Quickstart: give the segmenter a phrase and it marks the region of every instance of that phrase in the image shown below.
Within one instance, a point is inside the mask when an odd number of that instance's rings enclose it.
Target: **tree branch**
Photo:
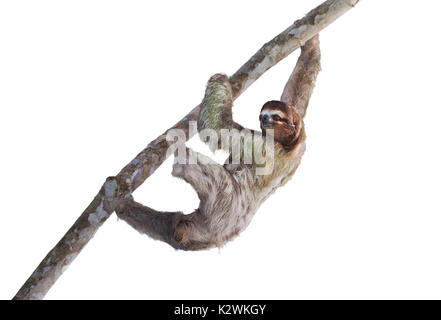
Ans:
[[[168,130],[153,141],[114,177],[109,177],[91,203],[64,236],[48,254],[17,293],[14,299],[42,299],[51,287],[89,241],[114,210],[115,199],[122,198],[132,193],[138,187],[165,161],[168,145],[166,139]],[[266,71],[303,44],[355,5],[359,0],[328,0],[310,12],[303,18],[295,22],[288,28],[265,45],[229,79],[233,89],[234,99],[242,93]],[[188,125],[189,121],[196,121],[199,113],[199,106],[197,106],[185,117],[169,130],[178,128],[184,130],[189,138]],[[286,93],[298,100],[305,100],[301,94],[303,87]],[[292,77],[295,80],[295,70]]]

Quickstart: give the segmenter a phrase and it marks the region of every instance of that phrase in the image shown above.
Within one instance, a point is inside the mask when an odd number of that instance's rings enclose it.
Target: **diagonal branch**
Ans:
[[[94,199],[65,235],[47,255],[18,292],[13,299],[42,299],[51,287],[75,258],[113,211],[115,199],[127,196],[143,183],[166,159],[167,143],[165,139],[168,130],[153,141],[128,164],[121,171],[117,176],[108,178]],[[233,88],[234,99],[242,93],[265,72],[302,45],[343,14],[354,6],[359,0],[328,0],[310,12],[303,18],[295,22],[288,28],[265,45],[229,79]],[[178,128],[186,131],[188,139],[193,134],[188,132],[188,121],[196,120],[199,112],[199,106],[197,106],[185,117],[169,130]]]

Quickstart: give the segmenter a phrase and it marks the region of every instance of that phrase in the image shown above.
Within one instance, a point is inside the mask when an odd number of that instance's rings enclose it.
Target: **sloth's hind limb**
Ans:
[[[160,212],[139,203],[130,198],[126,198],[119,201],[115,209],[118,217],[126,222],[135,229],[141,233],[146,234],[154,239],[168,243],[174,247],[176,246],[172,240],[173,236],[174,227],[179,219],[183,214],[180,212]]]
[[[138,231],[149,236],[154,239],[162,241],[176,249],[187,250],[196,250],[208,247],[208,244],[193,239],[194,232],[202,226],[197,223],[198,209],[190,214],[186,215],[181,212],[163,212],[157,211],[149,207],[143,205],[131,199],[122,199],[116,207],[115,210],[119,218],[125,221],[131,226]]]
[[[115,209],[119,218],[125,221],[131,226],[140,232],[148,235],[153,238],[167,243],[176,249],[189,250],[195,250],[204,249],[213,246],[208,223],[210,218],[209,215],[218,192],[215,191],[221,189],[218,185],[220,176],[225,178],[229,175],[224,168],[207,157],[186,148],[185,158],[175,157],[172,175],[181,178],[191,185],[197,193],[200,200],[200,207],[191,213],[186,215],[181,212],[160,212],[136,202],[131,198],[121,199]],[[189,158],[196,159],[196,163],[189,163]]]

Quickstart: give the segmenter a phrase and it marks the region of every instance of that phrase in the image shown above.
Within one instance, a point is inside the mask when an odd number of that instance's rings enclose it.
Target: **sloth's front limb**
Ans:
[[[231,85],[227,76],[219,73],[210,77],[207,83],[204,97],[201,106],[198,122],[198,131],[206,129],[215,130],[218,134],[221,129],[230,129],[235,128],[240,130],[243,127],[234,122],[232,116],[232,105],[233,101]]]
[[[308,104],[319,72],[321,68],[320,63],[321,56],[319,40],[319,35],[317,34],[305,43],[301,48],[301,53],[298,59],[295,67],[291,75],[286,84],[282,95],[281,100],[294,108],[299,115],[303,118],[305,115]]]

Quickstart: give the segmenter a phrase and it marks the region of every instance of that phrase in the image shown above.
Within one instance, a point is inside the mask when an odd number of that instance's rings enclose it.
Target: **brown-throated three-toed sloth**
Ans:
[[[238,163],[233,163],[231,155],[224,165],[217,164],[206,157],[187,148],[186,156],[193,156],[197,161],[194,165],[176,158],[173,167],[172,175],[183,179],[195,189],[200,199],[200,206],[192,213],[186,215],[180,212],[159,212],[128,199],[123,200],[115,207],[118,216],[139,231],[145,233],[153,238],[163,241],[178,249],[195,250],[216,246],[220,246],[237,235],[248,225],[259,206],[276,188],[285,184],[298,167],[301,155],[304,151],[304,134],[302,118],[290,107],[282,101],[269,101],[263,105],[259,118],[262,133],[250,131],[253,139],[246,143],[243,137],[235,140],[240,142],[240,157]],[[232,120],[232,90],[227,76],[219,73],[210,78],[202,104],[198,122],[198,130],[211,129],[217,132],[227,129],[243,130],[243,127]],[[257,164],[253,155],[249,164],[242,160],[248,148],[260,150],[264,158],[264,165],[272,169],[259,175],[257,171],[262,163]],[[274,139],[274,144],[267,144],[265,139]],[[269,128],[273,130],[272,136],[266,134]],[[266,150],[268,146],[273,147],[274,151]],[[229,149],[234,148],[231,144]]]
[[[291,178],[298,166],[305,147],[305,134],[302,120],[319,68],[320,54],[317,35],[304,45],[297,65],[287,84],[282,98],[290,104],[280,101],[270,101],[264,104],[259,116],[262,133],[250,130],[253,139],[248,139],[242,134],[238,140],[231,137],[227,146],[230,156],[224,165],[217,164],[209,158],[186,148],[183,156],[176,152],[172,175],[183,179],[195,189],[200,200],[199,208],[189,214],[178,212],[159,212],[133,201],[131,197],[118,201],[114,210],[120,218],[139,231],[169,244],[176,249],[191,250],[198,250],[222,245],[236,236],[248,225],[261,203],[279,187],[283,185]],[[232,120],[232,89],[227,76],[219,73],[210,78],[201,107],[198,122],[198,130],[203,141],[206,137],[201,133],[208,128],[218,136],[224,129],[243,133],[244,128]],[[223,143],[209,144],[212,147],[225,149]],[[272,170],[259,171],[263,166]],[[239,156],[233,152],[239,146]],[[191,157],[196,162],[188,162]]]

